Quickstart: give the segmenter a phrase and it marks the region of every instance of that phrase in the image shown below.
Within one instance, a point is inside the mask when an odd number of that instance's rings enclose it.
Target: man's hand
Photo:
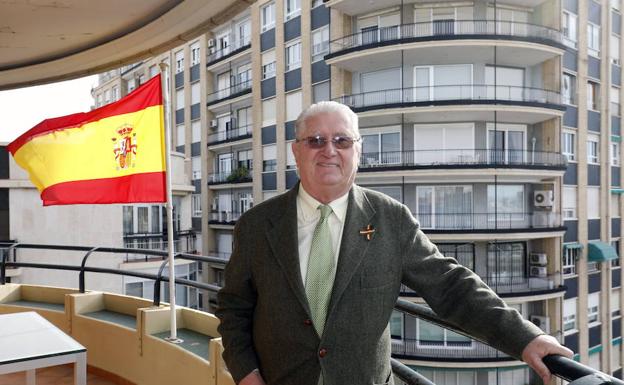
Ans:
[[[549,384],[551,377],[551,373],[545,365],[542,360],[543,357],[553,354],[565,356],[569,358],[573,358],[573,352],[569,349],[559,344],[559,343],[554,337],[547,335],[540,335],[532,340],[524,349],[522,353],[522,360],[535,370],[542,379],[545,384]]]
[[[261,375],[257,369],[251,372],[246,376],[239,382],[239,385],[266,385]]]

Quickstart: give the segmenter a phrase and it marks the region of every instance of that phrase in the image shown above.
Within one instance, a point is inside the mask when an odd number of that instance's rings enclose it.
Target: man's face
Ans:
[[[358,138],[358,136],[339,113],[322,113],[307,119],[305,131],[297,135],[299,140],[311,137],[320,136],[325,138],[328,142],[324,147],[317,149],[312,148],[304,141],[293,142],[292,148],[296,161],[302,183],[307,192],[316,198],[323,197],[337,198],[349,191],[354,180],[361,152],[361,146],[359,142],[354,143],[350,148],[339,149],[330,141],[334,138],[340,136],[354,138]]]

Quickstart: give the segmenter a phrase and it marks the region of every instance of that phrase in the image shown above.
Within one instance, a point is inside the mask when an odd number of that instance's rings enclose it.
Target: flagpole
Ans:
[[[159,64],[161,75],[161,79],[163,92],[165,121],[165,146],[166,168],[166,186],[167,200],[166,204],[168,261],[169,275],[169,293],[170,315],[170,337],[166,339],[174,344],[184,342],[177,337],[177,325],[175,295],[175,273],[174,250],[174,242],[172,188],[171,173],[171,154],[170,150],[171,142],[171,108],[169,88],[166,86],[171,83],[167,81],[169,78],[169,65],[163,62]]]

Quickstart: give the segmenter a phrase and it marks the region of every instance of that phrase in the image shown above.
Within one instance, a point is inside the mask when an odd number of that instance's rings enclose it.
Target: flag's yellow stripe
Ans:
[[[165,170],[164,132],[162,118],[162,105],[149,107],[136,112],[108,117],[96,122],[92,122],[80,127],[57,131],[34,138],[20,147],[14,156],[17,163],[29,172],[31,180],[40,191],[55,184],[64,182],[118,177],[147,172],[161,172]],[[124,169],[120,168],[114,152],[115,144],[112,139],[123,139],[116,130],[125,125],[133,126],[134,142],[136,146],[136,155],[133,155],[133,166]]]

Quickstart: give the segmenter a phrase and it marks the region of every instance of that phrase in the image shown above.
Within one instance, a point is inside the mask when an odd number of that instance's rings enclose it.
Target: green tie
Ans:
[[[334,256],[328,219],[332,211],[331,207],[327,205],[319,205],[318,207],[321,211],[321,217],[314,230],[309,257],[305,287],[307,297],[311,312],[313,324],[319,336],[322,336],[326,319],[331,292],[335,275],[335,271]]]

